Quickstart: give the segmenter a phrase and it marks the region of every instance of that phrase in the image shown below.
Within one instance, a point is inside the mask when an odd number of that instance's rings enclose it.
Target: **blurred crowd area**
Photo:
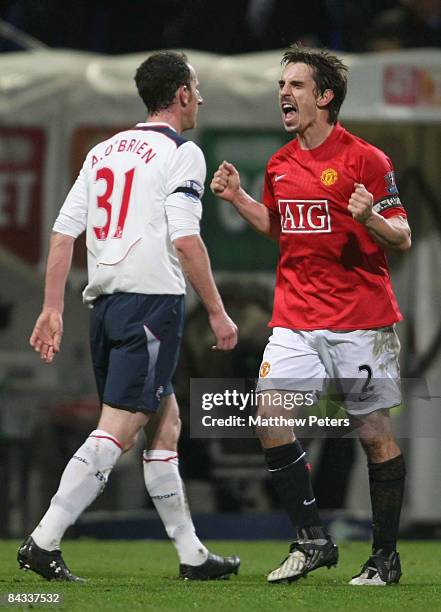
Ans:
[[[122,54],[162,48],[178,48],[195,49],[224,54],[235,54],[282,48],[295,41],[350,52],[380,51],[393,49],[441,46],[441,0],[225,0],[218,2],[203,0],[163,0],[152,2],[145,0],[79,0],[64,2],[57,0],[3,0],[0,4],[0,19],[53,48],[65,47],[109,54]],[[0,40],[0,51],[15,51],[20,47],[10,40]]]

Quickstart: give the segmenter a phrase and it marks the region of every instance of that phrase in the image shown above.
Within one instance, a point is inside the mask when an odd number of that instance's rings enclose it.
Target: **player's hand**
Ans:
[[[368,192],[363,184],[354,183],[355,188],[349,200],[348,209],[352,215],[353,219],[362,224],[365,224],[373,216],[373,195],[369,192]]]
[[[47,363],[52,363],[55,353],[59,352],[63,330],[63,322],[61,313],[53,309],[43,309],[36,322],[34,329],[30,338],[30,345],[39,353],[42,360]]]
[[[214,175],[210,185],[212,192],[217,196],[227,201],[232,202],[238,194],[240,190],[240,176],[234,165],[226,161],[223,161]]]
[[[211,348],[214,350],[221,350],[226,351],[231,350],[236,346],[238,338],[238,328],[225,311],[218,313],[209,315],[209,320],[210,326],[216,338],[216,345]]]

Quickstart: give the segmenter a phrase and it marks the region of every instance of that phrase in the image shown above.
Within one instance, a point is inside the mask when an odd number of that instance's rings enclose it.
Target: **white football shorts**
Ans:
[[[399,363],[400,342],[393,326],[381,328],[351,331],[316,330],[310,331],[294,330],[275,326],[265,349],[259,373],[257,392],[271,390],[313,392],[318,399],[321,393],[326,391],[331,381],[347,412],[354,415],[364,415],[379,409],[391,408],[401,403],[401,393]]]

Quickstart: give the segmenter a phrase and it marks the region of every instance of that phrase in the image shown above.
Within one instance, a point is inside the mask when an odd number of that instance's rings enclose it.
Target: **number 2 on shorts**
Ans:
[[[371,382],[372,374],[372,370],[370,366],[366,364],[364,364],[359,366],[358,370],[360,371],[358,372],[365,371],[367,372],[367,378],[362,388],[362,393],[366,393],[368,391],[370,380]]]

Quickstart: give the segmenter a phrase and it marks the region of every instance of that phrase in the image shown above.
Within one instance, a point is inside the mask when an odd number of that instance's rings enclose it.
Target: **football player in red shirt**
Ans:
[[[383,152],[345,130],[338,122],[338,114],[347,90],[347,68],[338,58],[325,51],[293,46],[283,56],[281,78],[279,82],[279,101],[284,128],[296,137],[272,156],[266,170],[263,203],[257,202],[242,189],[238,172],[232,164],[224,161],[214,175],[210,188],[217,196],[232,203],[241,216],[258,231],[276,240],[280,249],[272,321],[273,332],[264,353],[259,379],[259,391],[279,395],[290,390],[309,390],[320,393],[329,379],[335,379],[344,393],[346,409],[367,455],[373,518],[373,541],[372,554],[358,575],[351,580],[352,585],[382,585],[400,581],[401,569],[396,544],[404,488],[405,466],[402,454],[393,436],[389,409],[401,403],[398,360],[399,344],[393,325],[402,318],[391,285],[384,248],[406,251],[412,242],[406,213],[400,201],[391,161]],[[259,426],[257,430],[276,490],[298,533],[287,558],[268,577],[269,582],[291,582],[319,567],[336,565],[339,552],[321,523],[312,488],[308,464],[303,450],[292,429],[279,420],[274,427]],[[283,409],[260,400],[259,413],[262,417],[283,416]]]

